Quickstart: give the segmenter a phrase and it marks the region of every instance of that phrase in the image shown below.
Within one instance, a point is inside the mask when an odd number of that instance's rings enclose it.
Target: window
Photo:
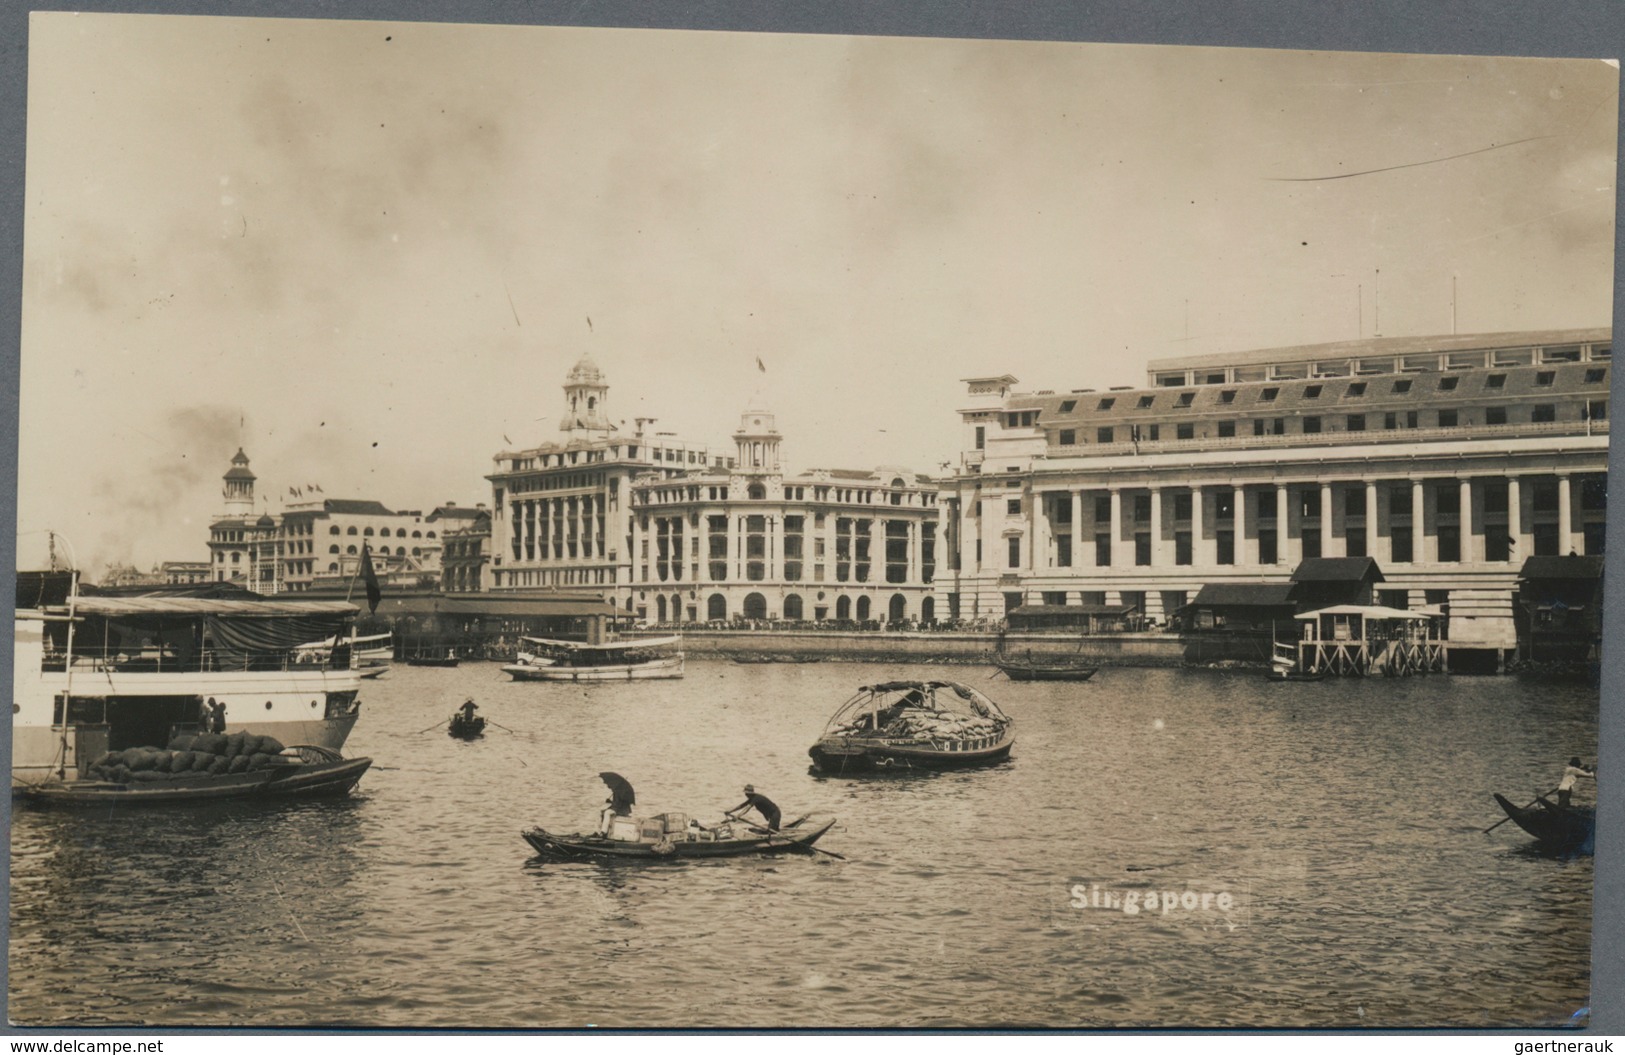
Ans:
[[[1319,416],[1310,415],[1302,418],[1303,432],[1306,434],[1317,434],[1321,432],[1321,420]]]
[[[1413,532],[1410,527],[1396,527],[1390,527],[1390,535],[1392,554],[1392,560],[1397,563],[1408,563],[1412,561],[1412,542]]]
[[[1455,376],[1448,376],[1439,378],[1439,391],[1450,391],[1455,390],[1458,386],[1460,378]]]
[[[1279,391],[1279,387],[1268,387],[1260,391],[1260,401],[1273,401],[1277,398]]]
[[[1060,430],[1058,434],[1058,443],[1063,446],[1070,446],[1076,444],[1076,434],[1075,430]]]
[[[1507,408],[1494,406],[1485,408],[1485,421],[1486,425],[1505,425],[1507,422]]]
[[[1073,411],[1076,405],[1076,400],[1067,400],[1062,402],[1059,408],[1059,413],[1069,413]]]
[[[1146,427],[1147,440],[1154,442],[1160,440],[1160,426],[1156,424],[1152,424]]]
[[[1174,495],[1174,519],[1181,521],[1191,520],[1192,510],[1192,493],[1184,492]]]
[[[1097,428],[1097,442],[1103,444],[1109,444],[1114,442],[1114,431],[1112,426],[1102,426]]]
[[[1531,409],[1531,421],[1535,423],[1550,423],[1556,421],[1555,404],[1536,404]]]
[[[1412,514],[1412,487],[1408,484],[1398,484],[1390,488],[1389,495],[1389,510],[1390,516],[1407,516]]]
[[[1020,515],[1022,506],[1021,500],[1019,499],[1007,499],[1007,515]]]
[[[1190,440],[1194,438],[1194,425],[1187,423],[1176,424],[1176,438],[1180,440]]]
[[[1102,397],[1099,402],[1097,409],[1101,411],[1111,410],[1115,402],[1115,397]]]
[[[1367,386],[1367,382],[1354,382],[1350,384],[1346,393],[1349,398],[1354,398],[1363,397],[1366,391]]]
[[[1019,537],[1013,537],[1008,540],[1008,567],[1017,569],[1020,565],[1020,543],[1021,541]]]
[[[975,449],[980,450],[985,449],[985,439],[986,427],[979,425],[975,427],[974,445]]]
[[[1392,412],[1385,413],[1384,423],[1384,428],[1388,430],[1394,430],[1398,428],[1398,417],[1396,413]]]
[[[1221,404],[1233,404],[1236,394],[1235,390],[1226,390],[1220,392],[1219,400]]]
[[[1324,386],[1317,384],[1306,386],[1304,390],[1304,398],[1309,399],[1318,399]]]
[[[1461,558],[1460,535],[1460,527],[1452,525],[1439,525],[1437,537],[1438,547],[1438,561],[1443,562],[1459,562]]]
[[[1586,370],[1584,378],[1585,383],[1592,384],[1603,382],[1606,377],[1608,371],[1604,368],[1594,368]]]
[[[1094,518],[1097,523],[1104,524],[1109,523],[1111,516],[1111,501],[1109,495],[1097,495],[1094,504]]]
[[[1217,435],[1221,438],[1231,438],[1235,436],[1236,432],[1235,428],[1236,424],[1232,419],[1228,421],[1220,421],[1217,425]]]
[[[1188,408],[1192,405],[1194,397],[1194,392],[1184,392],[1179,394],[1175,407],[1182,408]]]
[[[1554,384],[1556,373],[1555,371],[1539,371],[1536,375],[1535,385],[1538,387],[1548,387]]]
[[[1593,400],[1588,402],[1585,409],[1586,419],[1592,421],[1607,420],[1607,400]]]
[[[1504,387],[1507,375],[1505,374],[1491,374],[1486,378],[1485,389],[1500,389]]]
[[[1347,431],[1353,432],[1366,431],[1366,418],[1364,414],[1350,414],[1347,418]]]
[[[1456,427],[1458,424],[1458,411],[1454,409],[1438,411],[1438,421],[1439,427]]]
[[[1412,387],[1412,379],[1400,379],[1394,381],[1392,391],[1396,394],[1402,394],[1410,392]]]
[[[1144,395],[1139,398],[1137,405],[1138,409],[1149,409],[1154,405],[1155,395]]]

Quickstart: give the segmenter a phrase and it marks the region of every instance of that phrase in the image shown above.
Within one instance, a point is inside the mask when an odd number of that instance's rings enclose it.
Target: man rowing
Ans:
[[[763,818],[768,829],[774,832],[778,831],[781,818],[781,811],[773,802],[763,795],[757,793],[752,785],[746,784],[743,790],[746,797],[744,802],[726,813],[730,818],[739,819],[741,814],[754,808]]]
[[[1595,768],[1583,765],[1578,757],[1571,757],[1557,789],[1558,805],[1564,807],[1570,806],[1573,788],[1579,779],[1595,779]]]

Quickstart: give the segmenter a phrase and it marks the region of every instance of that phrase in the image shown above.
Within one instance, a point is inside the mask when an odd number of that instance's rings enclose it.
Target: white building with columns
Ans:
[[[642,475],[633,480],[631,608],[645,619],[665,623],[735,620],[779,621],[930,622],[937,617],[933,583],[939,551],[937,490],[934,482],[907,469],[817,470],[786,476],[780,462],[780,437],[771,412],[748,410],[734,435],[737,453],[728,467],[691,471],[678,476]]]
[[[949,549],[936,583],[945,617],[998,617],[1017,604],[1134,604],[1152,621],[1163,620],[1209,582],[1286,582],[1302,557],[1372,556],[1385,574],[1378,599],[1397,607],[1448,606],[1452,645],[1512,648],[1516,574],[1529,555],[1601,554],[1604,542],[1611,331],[1600,329],[1422,338],[1377,338],[1336,344],[1152,361],[1145,388],[1020,392],[1011,376],[969,379],[959,472],[942,486]]]

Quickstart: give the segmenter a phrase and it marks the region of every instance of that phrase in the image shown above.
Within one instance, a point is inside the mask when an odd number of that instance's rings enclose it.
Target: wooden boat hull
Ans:
[[[1511,820],[1540,843],[1542,848],[1555,852],[1573,852],[1589,847],[1594,837],[1595,813],[1593,809],[1582,807],[1563,807],[1543,797],[1539,798],[1537,805],[1529,808],[1520,808],[1500,794],[1495,794],[1494,798]]]
[[[787,828],[777,833],[720,841],[684,841],[665,844],[617,841],[594,835],[555,835],[538,827],[522,832],[523,839],[541,856],[557,859],[606,859],[656,861],[800,853],[810,853],[814,844],[834,825],[835,819],[831,818],[803,828]]]
[[[832,774],[899,773],[923,770],[948,770],[995,764],[1008,759],[1014,740],[1013,733],[1007,735],[986,746],[960,750],[944,750],[940,746],[892,742],[859,737],[825,737],[810,748],[808,753],[819,772]]]
[[[1089,667],[1062,665],[1024,664],[995,660],[994,665],[1012,681],[1086,681],[1098,671],[1099,667]]]
[[[1309,673],[1293,671],[1289,672],[1272,671],[1265,676],[1266,681],[1272,683],[1287,683],[1316,682],[1324,680],[1326,675],[1322,673]]]
[[[641,680],[682,678],[684,674],[683,657],[677,656],[644,663],[591,666],[568,666],[564,665],[536,666],[525,664],[504,665],[501,669],[516,681],[579,682]]]
[[[477,716],[470,721],[465,721],[460,718],[454,718],[448,724],[448,735],[454,738],[469,740],[481,737],[487,721],[482,717]]]
[[[231,774],[185,776],[151,783],[118,783],[94,781],[76,781],[39,784],[15,789],[20,796],[41,804],[70,806],[157,805],[252,797],[267,798],[340,796],[349,793],[372,763],[370,757],[305,764],[278,765],[255,771]]]
[[[459,659],[443,657],[439,658],[413,657],[404,660],[408,666],[425,667],[456,668],[459,664]]]

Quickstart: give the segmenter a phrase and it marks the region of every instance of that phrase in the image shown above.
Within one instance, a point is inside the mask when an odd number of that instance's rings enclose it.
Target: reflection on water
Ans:
[[[602,1026],[1477,1026],[1560,1021],[1588,1002],[1592,860],[1542,858],[1512,825],[1483,834],[1500,815],[1489,794],[1544,791],[1570,754],[1595,755],[1596,690],[1508,678],[1266,684],[1254,675],[1108,669],[1084,684],[987,682],[985,669],[695,663],[681,682],[583,686],[508,683],[493,665],[399,669],[370,686],[348,751],[377,760],[353,799],[327,803],[239,804],[80,813],[18,806],[12,827],[11,1017],[22,1025],[473,1027]],[[865,780],[810,774],[805,753],[830,713],[864,681],[955,676],[986,690],[1019,722],[1013,758],[989,769]],[[715,820],[751,782],[793,816],[816,810],[841,818],[820,845],[843,855],[630,864],[536,861],[518,833],[532,823],[569,831],[595,825],[607,768],[632,779],[641,814],[676,810]],[[470,694],[502,727],[468,743],[425,728]],[[1077,904],[1074,887],[1157,899],[1158,909],[1132,913]],[[1202,895],[1230,895],[1228,912],[1201,908]]]

